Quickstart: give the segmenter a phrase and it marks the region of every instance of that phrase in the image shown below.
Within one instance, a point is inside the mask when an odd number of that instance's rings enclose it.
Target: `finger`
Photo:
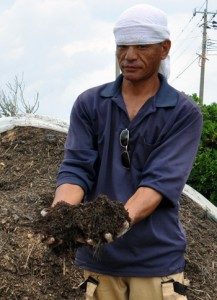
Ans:
[[[108,232],[109,233],[105,233],[104,237],[108,243],[109,243],[113,242],[113,238],[112,234]]]
[[[56,241],[54,237],[50,237],[46,239],[46,243],[49,245],[55,244]]]
[[[48,245],[52,245],[56,243],[58,241],[53,237],[43,237],[41,241],[46,244]]]
[[[83,238],[80,237],[76,239],[77,242],[85,244],[86,242],[87,241]]]
[[[90,239],[86,239],[79,237],[81,238],[77,238],[76,241],[83,244],[87,244],[92,246],[94,243],[94,241],[93,240],[89,238]]]
[[[44,237],[42,240],[42,242],[49,246],[55,247],[60,245],[63,244],[63,240],[54,238],[55,237]]]
[[[123,224],[121,231],[117,234],[117,238],[121,237],[123,235],[128,231],[130,227],[130,223],[127,221],[126,220]]]
[[[130,226],[130,223],[127,221],[126,220],[123,224],[123,229],[127,229],[128,230]]]
[[[45,209],[42,209],[40,213],[42,217],[44,217],[48,214],[49,210],[48,208],[43,208]]]
[[[86,242],[88,245],[93,246],[94,242],[92,239],[87,239]]]

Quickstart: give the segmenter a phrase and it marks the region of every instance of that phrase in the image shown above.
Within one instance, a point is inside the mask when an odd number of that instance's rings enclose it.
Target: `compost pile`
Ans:
[[[32,226],[40,217],[40,213],[43,208],[50,206],[54,195],[56,175],[63,156],[63,150],[66,134],[50,130],[30,127],[18,127],[0,134],[0,267],[0,300],[40,300],[67,299],[84,300],[83,291],[76,289],[83,280],[83,274],[74,264],[74,247],[70,248],[62,253],[57,253],[45,243],[42,243],[40,234],[34,234],[38,230]],[[189,198],[183,195],[180,200],[181,204],[181,220],[186,231],[188,244],[186,255],[186,274],[191,283],[188,293],[188,300],[216,300],[217,289],[216,285],[217,275],[217,224],[208,218],[208,214]],[[102,216],[105,211],[102,203]]]

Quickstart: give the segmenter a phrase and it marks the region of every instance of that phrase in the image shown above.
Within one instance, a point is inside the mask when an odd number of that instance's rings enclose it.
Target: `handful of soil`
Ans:
[[[123,226],[126,221],[130,224],[130,218],[122,203],[110,200],[105,195],[99,195],[94,201],[86,202],[76,205],[71,205],[62,201],[58,203],[53,207],[49,208],[47,214],[39,219],[35,225],[35,229],[44,236],[45,241],[51,241],[52,247],[56,245],[58,249],[63,252],[68,249],[74,250],[84,244],[90,238],[93,242],[92,246],[96,253],[102,246],[108,242],[105,237],[105,234],[110,233],[114,241],[118,237]]]

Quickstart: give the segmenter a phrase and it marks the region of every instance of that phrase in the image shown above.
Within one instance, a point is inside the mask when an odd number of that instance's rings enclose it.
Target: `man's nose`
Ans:
[[[133,60],[137,59],[137,52],[135,47],[133,46],[128,46],[127,49],[125,57],[125,59],[129,60]]]

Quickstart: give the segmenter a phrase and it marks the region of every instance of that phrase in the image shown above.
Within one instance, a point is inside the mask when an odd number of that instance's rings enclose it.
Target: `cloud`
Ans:
[[[78,53],[81,54],[82,52],[86,52],[88,50],[89,53],[93,52],[98,53],[106,52],[114,50],[114,43],[110,43],[112,42],[107,40],[109,39],[101,40],[96,39],[98,40],[88,41],[78,41],[67,44],[62,47],[62,50],[64,54],[68,57],[72,57],[74,55]]]

